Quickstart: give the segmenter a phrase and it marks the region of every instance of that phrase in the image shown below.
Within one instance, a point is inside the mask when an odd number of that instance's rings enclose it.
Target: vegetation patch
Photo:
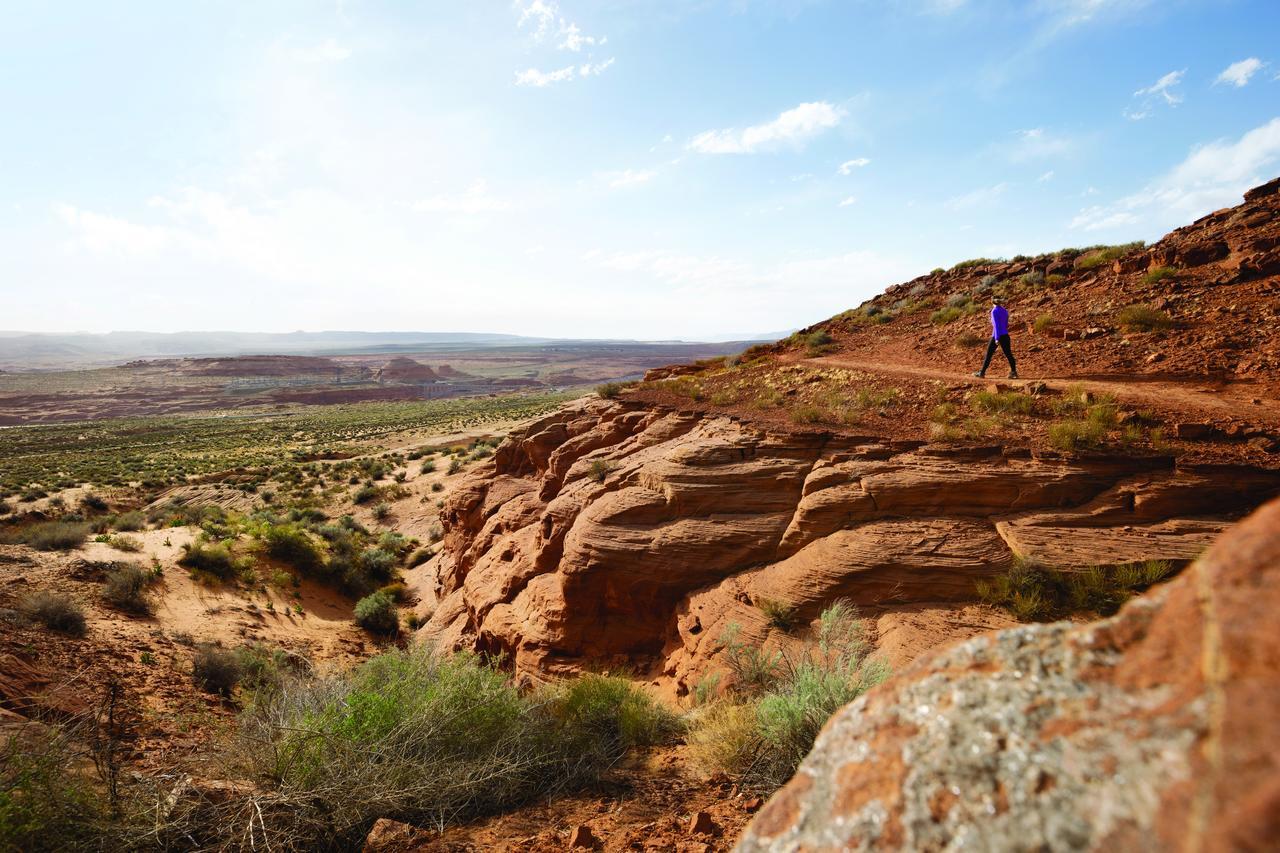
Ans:
[[[1069,616],[1085,614],[1107,616],[1114,614],[1126,601],[1176,573],[1171,562],[1158,560],[1103,566],[1093,566],[1079,570],[1062,570],[1051,568],[1033,560],[1018,558],[1007,573],[977,583],[976,590],[982,600],[1007,611],[1021,621],[1051,621]]]
[[[1147,332],[1168,329],[1174,325],[1173,320],[1164,312],[1145,305],[1138,304],[1125,307],[1117,315],[1117,322],[1128,332]]]
[[[78,601],[67,594],[48,590],[32,592],[19,600],[17,610],[29,620],[40,624],[47,628],[76,637],[83,636],[86,631],[86,619],[83,607]]]
[[[773,791],[791,777],[829,716],[889,675],[886,665],[865,659],[868,648],[864,626],[850,605],[839,601],[822,612],[815,630],[800,642],[768,651],[740,640],[740,629],[733,625],[721,639],[729,672],[729,692],[700,715],[686,736],[694,763],[707,773],[724,773],[747,787],[763,791]]]

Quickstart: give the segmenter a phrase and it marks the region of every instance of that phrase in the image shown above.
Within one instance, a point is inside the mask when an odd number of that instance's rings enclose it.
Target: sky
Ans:
[[[719,339],[802,327],[860,303],[886,286],[969,257],[1029,254],[1071,246],[1156,239],[1280,173],[1280,2],[1267,0],[555,0],[58,2],[0,2],[0,329],[37,331],[332,330],[477,331],[586,338]]]

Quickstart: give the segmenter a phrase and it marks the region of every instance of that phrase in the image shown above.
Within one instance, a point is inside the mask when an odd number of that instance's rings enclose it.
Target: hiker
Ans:
[[[1011,369],[1009,378],[1014,379],[1018,378],[1016,363],[1011,348],[1009,329],[1009,311],[1002,305],[999,296],[992,295],[992,309],[990,315],[992,327],[992,333],[981,369],[973,375],[984,378],[998,344],[1009,363]]]

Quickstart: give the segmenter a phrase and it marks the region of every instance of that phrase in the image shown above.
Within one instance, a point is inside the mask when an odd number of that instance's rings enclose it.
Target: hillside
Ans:
[[[852,602],[863,616],[871,656],[898,671],[957,641],[1028,621],[1090,621],[1181,570],[1236,522],[1280,491],[1280,386],[1274,373],[1280,286],[1280,180],[1250,192],[1242,205],[1206,217],[1151,246],[1096,247],[1008,261],[972,261],[889,288],[884,295],[774,345],[753,347],[737,357],[657,369],[633,387],[602,389],[609,399],[582,400],[516,431],[449,498],[442,513],[444,549],[433,565],[439,599],[422,604],[420,640],[505,656],[519,677],[536,682],[602,668],[628,670],[678,702],[737,701],[744,646],[782,657],[796,654],[834,601]],[[999,291],[1013,316],[1022,380],[977,380],[991,291]]]

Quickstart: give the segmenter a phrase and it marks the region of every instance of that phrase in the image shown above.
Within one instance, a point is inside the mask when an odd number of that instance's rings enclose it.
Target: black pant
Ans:
[[[1007,333],[997,338],[990,339],[980,373],[985,374],[995,353],[998,343],[1009,363],[1012,372],[1016,373],[1017,370],[1015,360],[1011,350],[1010,336]]]

